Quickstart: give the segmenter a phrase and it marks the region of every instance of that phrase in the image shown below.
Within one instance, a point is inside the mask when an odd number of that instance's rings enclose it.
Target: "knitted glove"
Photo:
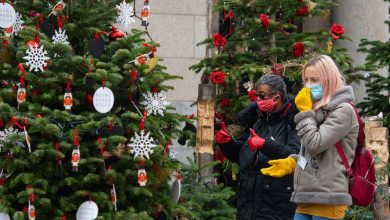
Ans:
[[[305,87],[306,88],[302,88],[300,92],[297,95],[295,99],[295,103],[297,107],[300,112],[311,110],[312,110],[312,103],[310,89]]]
[[[227,132],[225,125],[225,123],[223,122],[221,122],[221,129],[216,133],[215,138],[217,144],[225,144],[230,142],[231,141],[231,137]]]
[[[266,140],[257,135],[253,129],[251,127],[250,130],[251,136],[248,141],[249,142],[247,142],[251,151],[260,150],[263,146]]]
[[[262,174],[274,177],[282,177],[293,173],[295,169],[296,164],[296,160],[294,158],[288,157],[287,158],[274,160],[270,160],[268,163],[273,166],[270,167],[261,169]]]

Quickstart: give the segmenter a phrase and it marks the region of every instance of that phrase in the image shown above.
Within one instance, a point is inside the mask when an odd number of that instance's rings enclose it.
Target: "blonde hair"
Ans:
[[[305,72],[307,67],[312,67],[319,76],[320,82],[323,88],[323,94],[322,98],[313,104],[313,109],[316,110],[325,105],[329,103],[333,94],[338,90],[342,88],[346,84],[337,66],[331,57],[325,55],[321,55],[310,60],[304,65],[303,70],[302,78],[304,83]]]

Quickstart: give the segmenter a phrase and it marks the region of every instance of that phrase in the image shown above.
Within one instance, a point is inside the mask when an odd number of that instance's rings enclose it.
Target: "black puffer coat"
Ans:
[[[300,147],[300,140],[295,129],[294,116],[298,112],[294,104],[289,99],[285,99],[285,103],[281,111],[276,113],[267,113],[259,111],[255,102],[239,114],[240,121],[246,128],[245,133],[237,140],[233,140],[229,143],[219,145],[223,154],[230,160],[240,164],[240,169],[239,190],[237,204],[237,220],[292,220],[295,211],[296,205],[290,202],[291,193],[293,192],[293,174],[280,178],[276,178],[262,175],[259,169],[269,167],[268,161],[272,159],[280,159],[288,157],[291,154],[298,154]],[[262,149],[254,152],[250,151],[247,141],[249,137],[249,129],[251,126],[258,135],[266,140]]]

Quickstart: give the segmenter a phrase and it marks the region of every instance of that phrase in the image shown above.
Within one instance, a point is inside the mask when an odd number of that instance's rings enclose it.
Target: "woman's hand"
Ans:
[[[295,103],[297,107],[300,112],[312,110],[312,103],[310,89],[305,87],[306,88],[302,88],[300,92],[297,95],[295,99]]]

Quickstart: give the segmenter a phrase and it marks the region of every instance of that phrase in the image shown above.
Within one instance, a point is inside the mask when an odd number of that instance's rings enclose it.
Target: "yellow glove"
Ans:
[[[297,95],[295,99],[295,103],[297,107],[300,112],[305,111],[312,110],[312,103],[310,89],[305,87],[306,88],[302,88],[300,92]]]
[[[262,174],[265,175],[275,177],[282,177],[293,173],[295,169],[296,164],[296,160],[294,158],[288,157],[287,158],[274,160],[270,160],[268,163],[273,166],[270,167],[261,169]]]

